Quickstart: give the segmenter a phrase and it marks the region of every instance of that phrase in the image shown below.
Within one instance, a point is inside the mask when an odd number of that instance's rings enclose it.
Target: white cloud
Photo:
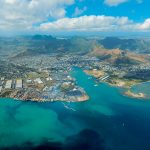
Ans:
[[[5,3],[9,4],[13,4],[17,1],[15,0],[5,0]]]
[[[150,18],[149,18],[145,20],[144,23],[138,25],[138,28],[142,30],[150,30]]]
[[[0,7],[1,5],[0,14],[0,28],[17,29],[29,28],[32,27],[33,24],[45,21],[46,20],[49,18],[57,19],[65,17],[66,12],[65,8],[67,7],[65,6],[72,5],[74,2],[74,0],[0,0]]]
[[[96,16],[92,15],[93,16],[83,16],[76,18],[63,18],[53,22],[43,23],[40,25],[39,30],[42,31],[48,31],[46,32],[55,31],[90,31],[108,31],[106,32],[113,31],[129,31],[127,32],[134,31],[139,31],[139,30],[143,31],[149,29],[150,29],[150,19],[148,19],[143,23],[136,23],[131,20],[128,19],[128,17],[121,17],[103,16],[105,15],[100,16]]]
[[[66,15],[66,6],[74,4],[75,0],[0,0],[0,7],[1,5],[0,14],[0,32],[10,32],[17,33],[32,32],[30,33],[39,32],[64,31],[69,31],[67,30],[74,31],[150,31],[150,18],[145,20],[143,23],[137,23],[131,20],[126,17],[117,17],[100,15],[98,16],[93,15],[77,17],[78,16],[82,14],[87,8],[85,7],[81,9],[77,8],[75,9],[74,18],[67,18]],[[111,0],[111,2],[113,1],[112,5],[117,5],[114,1],[119,3],[122,0]],[[46,22],[46,21],[48,20],[52,20],[54,21]],[[108,3],[108,0],[104,0],[107,1]],[[42,23],[45,22],[47,23]]]
[[[132,21],[128,20],[128,18],[126,17],[121,17],[103,16],[96,16],[92,15],[94,16],[84,16],[76,18],[66,18],[60,19],[54,22],[44,23],[40,25],[40,29],[45,30],[54,30],[52,29],[61,30],[97,30],[102,31],[106,30],[108,31],[116,29],[117,29],[119,25],[119,27],[127,25],[132,24]]]
[[[84,7],[81,9],[77,7],[75,9],[75,13],[74,11],[73,17],[79,16],[80,15],[84,13],[87,9],[86,5],[85,7]]]
[[[104,3],[109,6],[118,6],[120,4],[127,2],[129,0],[104,0]]]

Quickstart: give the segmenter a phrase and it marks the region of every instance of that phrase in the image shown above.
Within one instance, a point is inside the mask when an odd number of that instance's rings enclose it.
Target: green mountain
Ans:
[[[29,41],[28,40],[28,45],[24,53],[26,55],[31,54],[29,55],[42,54],[50,54],[55,53],[59,54],[64,53],[62,54],[68,53],[85,54],[89,52],[93,48],[96,43],[95,44],[95,40],[90,40],[85,38],[79,37],[74,37],[67,39],[61,39],[55,38],[51,36],[43,36],[37,35],[32,37],[31,37]]]
[[[118,48],[119,49],[125,51],[125,50],[134,52],[139,53],[141,53],[150,54],[150,39],[122,39],[114,37],[109,37],[102,39],[99,38],[77,37],[59,38],[53,37],[50,35],[35,35],[33,36],[19,36],[21,37],[0,38],[0,57],[7,56],[13,57],[22,56],[45,54],[61,54],[59,55],[66,54],[88,54],[95,50],[96,47],[102,47],[99,49],[97,49],[97,52],[103,53],[102,49],[108,50],[111,51]],[[110,55],[100,55],[98,56],[104,59],[110,57]]]
[[[109,49],[114,49],[118,48],[122,50],[127,50],[136,52],[141,53],[150,53],[150,39],[123,39],[115,37],[107,37],[101,40],[99,40],[99,44],[101,44],[104,48]]]

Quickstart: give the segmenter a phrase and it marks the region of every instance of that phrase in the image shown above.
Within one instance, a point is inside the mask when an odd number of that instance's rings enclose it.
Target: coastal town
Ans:
[[[4,68],[2,73],[1,71],[0,86],[0,91],[1,97],[7,97],[24,100],[41,101],[55,101],[59,100],[64,101],[84,101],[89,99],[88,95],[86,93],[82,88],[77,86],[75,79],[70,76],[69,73],[71,71],[71,67],[73,67],[67,62],[70,60],[64,60],[58,63],[52,57],[48,58],[51,60],[43,59],[43,55],[40,60],[46,60],[43,65],[41,61],[40,62],[40,67],[36,64],[34,64],[35,60],[38,64],[39,62],[35,59],[28,59],[33,62],[30,62],[25,57],[25,62],[29,62],[28,65],[30,65],[30,69],[29,66],[24,66],[28,64],[20,64],[24,62],[16,63],[15,60],[11,65],[9,69],[5,69]],[[54,65],[55,64],[50,65],[52,63],[57,63]],[[37,59],[39,60],[39,56]]]
[[[93,57],[86,55],[81,56],[77,55],[66,55],[62,56],[52,55],[39,55],[37,56],[28,56],[19,58],[10,58],[8,63],[8,61],[4,59],[0,66],[1,71],[0,78],[0,97],[6,97],[23,100],[29,100],[42,102],[45,101],[59,101],[57,100],[74,102],[77,101],[85,101],[89,99],[89,96],[83,88],[78,86],[76,82],[76,79],[71,76],[70,73],[73,67],[78,67],[83,69],[87,74],[92,76],[96,78],[98,82],[105,82],[111,85],[129,89],[133,85],[145,81],[149,81],[149,76],[146,74],[150,72],[150,64],[143,64],[128,66],[113,66],[115,65],[100,60],[96,57]],[[146,96],[143,94],[135,95],[129,91],[124,94],[138,98],[143,98]]]

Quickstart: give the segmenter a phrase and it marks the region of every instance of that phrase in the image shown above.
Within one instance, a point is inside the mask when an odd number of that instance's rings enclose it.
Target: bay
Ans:
[[[71,75],[77,79],[77,84],[85,89],[90,98],[88,101],[78,103],[56,102],[48,102],[44,103],[28,102],[18,101],[10,99],[0,99],[0,149],[6,148],[9,149],[47,149],[80,150],[108,150],[149,150],[150,146],[149,142],[150,136],[150,101],[131,98],[123,96],[118,88],[112,87],[104,83],[100,83],[95,87],[95,80],[86,74],[79,68],[74,68]]]

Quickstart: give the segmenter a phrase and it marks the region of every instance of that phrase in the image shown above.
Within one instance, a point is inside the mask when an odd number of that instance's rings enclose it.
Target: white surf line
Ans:
[[[73,108],[68,106],[64,103],[62,101],[62,103],[66,109],[74,111],[77,111]]]

